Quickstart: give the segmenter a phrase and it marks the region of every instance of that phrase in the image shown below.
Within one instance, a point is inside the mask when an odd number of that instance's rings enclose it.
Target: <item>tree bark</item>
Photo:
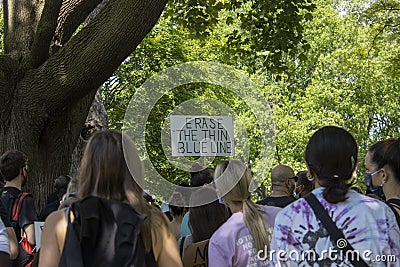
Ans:
[[[85,145],[90,137],[96,132],[100,130],[104,130],[108,128],[108,116],[102,101],[100,90],[98,90],[91,106],[85,123],[82,128],[77,144],[73,152],[71,159],[71,167],[69,173],[70,177],[77,177],[79,174],[80,163],[83,155]]]
[[[5,26],[5,55],[0,55],[0,63],[8,62],[0,65],[0,153],[13,149],[19,149],[29,156],[29,181],[27,191],[32,192],[39,206],[44,204],[46,195],[52,191],[53,181],[58,175],[68,173],[70,169],[71,156],[84,126],[85,120],[97,90],[100,86],[132,52],[156,23],[166,3],[166,0],[109,0],[94,19],[74,35],[72,35],[84,20],[85,14],[90,14],[100,1],[84,0],[78,1],[64,0],[58,7],[48,5],[58,1],[4,0]],[[60,49],[54,54],[49,53],[51,44],[49,40],[55,39],[59,32],[69,33],[62,35],[64,41],[59,43]],[[59,16],[66,16],[65,10],[61,11],[68,3],[86,3],[86,9],[78,9],[79,5],[73,5],[69,11],[71,15],[63,22]],[[70,28],[63,32],[63,26]],[[58,16],[53,15],[59,10]]]

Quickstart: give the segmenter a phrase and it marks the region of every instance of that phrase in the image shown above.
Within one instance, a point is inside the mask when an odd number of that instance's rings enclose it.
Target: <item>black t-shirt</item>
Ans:
[[[48,204],[40,211],[39,218],[40,221],[45,221],[48,216],[49,215],[53,212],[57,210],[59,210],[58,209],[60,205],[60,201],[57,200],[53,202],[49,204]]]
[[[290,195],[290,196],[272,197],[267,197],[257,202],[257,204],[264,205],[273,206],[283,208],[290,204],[296,200],[296,198]]]
[[[0,200],[0,215],[1,219],[3,222],[6,228],[7,227],[11,227],[11,224],[9,218],[8,213],[3,203]]]
[[[31,195],[27,195],[23,200],[21,204],[20,212],[19,212],[17,229],[14,228],[16,232],[17,238],[21,235],[20,229],[23,229],[23,227],[34,223],[38,218],[35,208],[33,197]],[[1,192],[0,199],[5,208],[6,208],[9,220],[11,222],[12,211],[14,203],[18,197],[21,192],[20,190],[14,187],[3,187],[0,192]]]

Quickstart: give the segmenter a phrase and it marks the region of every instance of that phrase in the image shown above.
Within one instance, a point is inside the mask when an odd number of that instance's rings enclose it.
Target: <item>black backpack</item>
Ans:
[[[10,207],[9,209],[11,213],[10,216],[10,223],[14,230],[17,239],[19,243],[18,250],[18,255],[16,259],[10,261],[10,266],[15,267],[31,267],[36,255],[36,249],[30,245],[26,236],[23,230],[19,225],[19,215],[21,211],[22,201],[28,196],[32,197],[32,195],[25,192],[21,192],[17,197],[10,195],[8,195],[8,203]],[[0,191],[0,194],[2,194],[6,188],[3,187]]]
[[[157,266],[154,257],[152,253],[145,254],[143,242],[140,233],[140,227],[145,219],[145,216],[138,213],[128,204],[91,196],[74,203],[70,209],[74,215],[74,222],[70,221],[69,211],[67,214],[68,226],[63,251],[61,257],[59,266],[81,267],[86,266],[116,266],[120,267],[129,266]]]

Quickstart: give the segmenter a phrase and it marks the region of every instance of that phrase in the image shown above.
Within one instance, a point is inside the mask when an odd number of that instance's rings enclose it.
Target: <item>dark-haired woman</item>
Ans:
[[[143,175],[143,169],[136,149],[133,143],[129,138],[118,131],[99,131],[92,136],[86,146],[80,169],[78,192],[80,200],[74,203],[70,211],[66,209],[57,211],[51,214],[46,220],[42,236],[39,263],[39,267],[66,266],[138,266],[153,266],[178,267],[182,265],[176,243],[167,219],[158,209],[146,203],[142,195]],[[102,231],[103,224],[110,231]],[[134,233],[139,230],[139,238]],[[133,243],[135,238],[137,243]]]
[[[383,193],[385,199],[388,204],[396,215],[396,220],[400,226],[400,139],[394,138],[380,141],[371,146],[366,155],[365,162],[367,174],[366,172],[365,178],[366,184],[374,186],[373,192],[382,197],[379,192]]]
[[[180,205],[178,206],[169,204],[169,211],[173,219],[172,218],[171,224],[172,230],[177,241],[180,237],[180,232],[183,216],[184,216],[186,212],[186,208],[184,206],[184,200],[182,194],[178,192],[173,192],[173,193],[169,202],[172,203],[176,203]]]
[[[277,256],[273,255],[273,263],[278,266],[353,266],[352,260],[344,251],[340,251],[346,244],[350,244],[354,250],[358,251],[365,264],[371,265],[373,261],[384,255],[394,255],[399,259],[400,232],[393,213],[388,206],[378,200],[364,196],[348,188],[352,187],[352,178],[357,166],[358,145],[352,135],[342,128],[331,126],[326,126],[315,132],[308,142],[305,153],[305,159],[308,170],[308,179],[316,179],[316,188],[311,193],[322,206],[319,215],[315,213],[306,199],[302,198],[282,210],[276,218],[271,247],[272,250],[287,252]],[[327,210],[327,216],[343,235],[342,239],[330,234],[334,227],[325,227],[317,217],[322,215],[322,210]],[[375,262],[373,266],[399,266],[394,263],[382,262]],[[301,254],[310,251],[307,255]]]
[[[191,231],[191,235],[186,236],[179,238],[178,246],[181,250],[182,258],[184,257],[184,251],[189,245],[210,239],[213,234],[229,217],[229,213],[225,205],[220,203],[219,202],[216,191],[211,187],[202,187],[195,191],[190,198],[190,206],[189,210],[190,212],[189,223]],[[210,200],[210,203],[199,206],[197,204],[203,202],[206,200]]]

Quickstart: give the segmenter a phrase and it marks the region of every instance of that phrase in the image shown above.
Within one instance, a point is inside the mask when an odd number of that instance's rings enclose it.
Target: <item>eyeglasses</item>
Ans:
[[[297,176],[293,176],[295,177],[291,177],[287,179],[293,179],[297,184],[298,178]]]

